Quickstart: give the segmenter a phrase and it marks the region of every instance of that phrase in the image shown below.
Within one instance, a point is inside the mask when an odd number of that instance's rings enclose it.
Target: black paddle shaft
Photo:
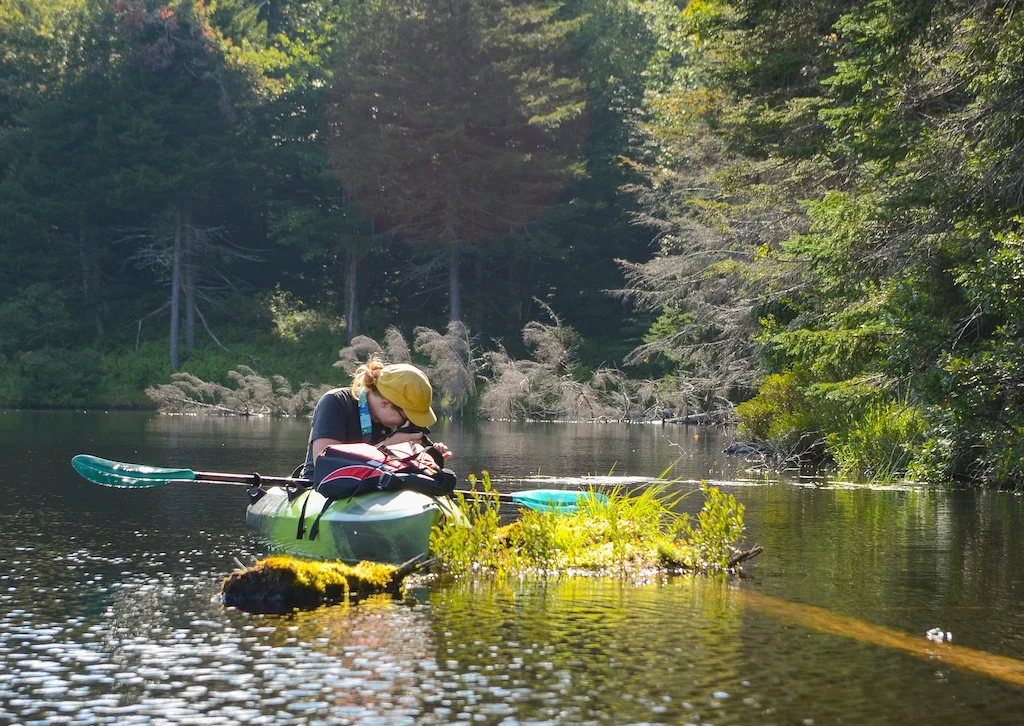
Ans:
[[[252,485],[257,485],[264,483],[272,485],[283,485],[308,486],[312,484],[311,480],[303,478],[266,476],[257,473],[247,474],[195,471],[195,479],[207,482]]]
[[[264,484],[281,486],[289,485],[308,487],[312,484],[311,480],[302,478],[264,476],[257,473],[251,474],[240,474],[216,472],[206,472],[196,471],[194,482],[202,484],[219,484],[253,486]],[[496,498],[503,502],[514,502],[512,495],[490,491],[454,490],[454,493],[469,497],[487,496]]]

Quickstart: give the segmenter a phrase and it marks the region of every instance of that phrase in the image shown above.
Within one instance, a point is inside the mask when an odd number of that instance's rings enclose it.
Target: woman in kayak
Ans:
[[[351,388],[334,388],[322,396],[314,411],[306,458],[302,475],[308,477],[312,476],[314,459],[328,446],[336,444],[365,442],[377,445],[391,445],[406,442],[422,442],[424,431],[438,420],[431,407],[432,387],[426,375],[416,367],[408,364],[384,365],[378,358],[373,358],[356,370]],[[434,448],[446,458],[452,454],[443,443],[434,443]]]

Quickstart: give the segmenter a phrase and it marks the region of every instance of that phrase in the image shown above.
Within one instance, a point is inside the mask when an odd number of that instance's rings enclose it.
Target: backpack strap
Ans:
[[[432,442],[430,446],[419,451],[414,451],[410,454],[402,456],[398,456],[386,445],[379,445],[378,448],[394,461],[403,466],[418,459],[421,455],[425,453],[429,454],[439,470],[444,468],[444,460],[442,455],[436,448]]]
[[[391,472],[382,468],[378,468],[381,476],[364,478],[346,497],[339,497],[325,496],[325,502],[310,528],[308,541],[315,540],[319,532],[319,526],[321,518],[334,503],[343,499],[346,501],[351,500],[354,496],[377,490],[387,489],[392,482],[393,476]]]
[[[424,451],[429,454],[439,470],[445,469],[444,468],[445,461],[443,456],[432,442]]]
[[[321,518],[326,512],[338,499],[334,498],[327,498],[320,512],[315,519],[310,529],[309,536],[309,541],[314,541],[319,533],[319,526]]]
[[[307,490],[307,495],[303,500],[298,521],[296,539],[302,540],[305,532],[305,524],[306,508],[309,497]]]

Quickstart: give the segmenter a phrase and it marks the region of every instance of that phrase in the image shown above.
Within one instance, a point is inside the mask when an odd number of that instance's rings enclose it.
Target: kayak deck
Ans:
[[[313,490],[307,490],[290,501],[283,487],[270,487],[259,500],[249,505],[246,515],[246,523],[278,551],[310,558],[355,563],[363,560],[393,564],[401,564],[429,552],[429,541],[431,529],[448,517],[459,523],[466,523],[465,516],[449,498],[435,498],[410,490],[373,492],[334,502],[321,517],[315,539],[310,539],[311,530],[327,499]],[[302,536],[298,538],[300,517],[303,521]]]

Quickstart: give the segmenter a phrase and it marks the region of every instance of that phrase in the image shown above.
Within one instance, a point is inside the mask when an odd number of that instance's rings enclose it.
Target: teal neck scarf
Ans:
[[[368,443],[371,439],[372,433],[372,424],[367,399],[367,394],[365,389],[360,391],[358,399],[361,432],[363,441]]]

